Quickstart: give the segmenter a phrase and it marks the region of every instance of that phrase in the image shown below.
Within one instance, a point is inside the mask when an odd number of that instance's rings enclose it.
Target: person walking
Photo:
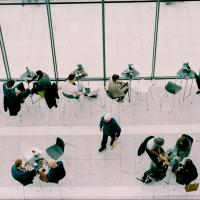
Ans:
[[[115,140],[117,140],[120,135],[121,131],[121,129],[119,125],[115,119],[114,119],[110,113],[106,113],[102,118],[101,116],[100,125],[100,132],[102,129],[103,133],[103,136],[101,144],[101,147],[99,148],[99,152],[101,152],[106,149],[106,148],[108,137],[109,135],[111,138],[111,140],[110,145],[112,146]]]

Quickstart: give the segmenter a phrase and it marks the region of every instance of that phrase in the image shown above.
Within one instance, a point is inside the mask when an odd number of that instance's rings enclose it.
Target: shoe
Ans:
[[[198,94],[200,93],[200,90],[199,90],[195,93]]]
[[[115,141],[116,140],[110,142],[110,146],[112,146]]]
[[[125,101],[122,99],[118,99],[117,102],[119,103],[123,103]]]
[[[147,183],[153,182],[152,181],[148,176],[144,182]]]
[[[99,147],[99,152],[101,152],[106,149],[102,147],[100,149]]]

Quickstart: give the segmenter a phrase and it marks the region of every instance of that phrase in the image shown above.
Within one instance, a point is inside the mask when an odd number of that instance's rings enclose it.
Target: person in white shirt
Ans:
[[[77,87],[75,83],[75,75],[74,73],[70,73],[66,82],[59,87],[59,89],[61,89],[64,94],[73,95],[75,97],[79,98],[82,93],[81,91],[83,90],[83,86],[79,86]]]

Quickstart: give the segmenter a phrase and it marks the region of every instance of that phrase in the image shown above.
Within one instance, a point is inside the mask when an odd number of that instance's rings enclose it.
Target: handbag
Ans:
[[[185,191],[188,192],[197,191],[199,186],[199,183],[191,183],[193,184],[185,185]]]

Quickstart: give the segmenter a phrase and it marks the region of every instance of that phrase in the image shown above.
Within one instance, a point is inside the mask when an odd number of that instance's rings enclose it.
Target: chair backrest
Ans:
[[[43,91],[39,91],[38,94],[41,98],[44,98],[45,96],[45,90],[41,90]]]
[[[67,97],[65,98],[73,99],[77,99],[74,95],[63,93],[63,96]]]
[[[106,92],[109,98],[113,99],[117,99],[113,97],[109,90],[106,90]]]
[[[63,151],[64,152],[65,143],[64,142],[61,138],[57,137],[56,141],[56,145],[60,147]]]
[[[179,92],[182,88],[181,86],[177,85],[177,84],[170,81],[166,84],[168,85],[165,85],[166,92],[167,91],[170,93],[175,94]]]

